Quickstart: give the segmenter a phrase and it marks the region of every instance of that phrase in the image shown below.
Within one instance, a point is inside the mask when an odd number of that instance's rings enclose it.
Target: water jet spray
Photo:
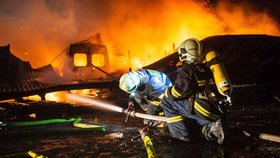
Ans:
[[[66,95],[69,99],[74,100],[78,102],[90,104],[92,106],[93,106],[104,109],[113,111],[127,114],[133,117],[137,117],[145,119],[154,120],[158,121],[167,122],[166,119],[166,117],[151,115],[146,114],[133,111],[132,112],[118,106],[111,104],[103,102],[99,100],[90,98],[83,96],[75,94],[67,93]]]

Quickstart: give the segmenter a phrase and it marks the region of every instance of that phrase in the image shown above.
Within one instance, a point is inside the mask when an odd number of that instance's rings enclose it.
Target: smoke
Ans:
[[[0,21],[1,25],[0,40],[0,44],[11,44],[11,48],[13,53],[23,60],[27,60],[31,62],[32,66],[38,67],[45,65],[61,50],[65,47],[67,43],[71,42],[73,40],[73,36],[78,33],[77,27],[75,25],[75,21],[73,15],[73,11],[65,9],[65,12],[53,12],[47,4],[47,1],[27,0],[28,1],[12,0],[10,1],[4,1],[5,5],[1,5],[1,11],[3,7],[4,8],[9,8],[9,10],[1,14]]]
[[[262,11],[258,10],[253,6],[247,3],[243,4],[240,4],[232,5],[228,3],[223,2],[219,3],[215,9],[215,15],[216,15],[220,25],[223,26],[224,30],[222,30],[226,33],[231,33],[238,34],[242,33],[247,34],[262,34],[279,35],[280,31],[279,30],[279,22],[278,22],[269,15],[267,11]]]
[[[121,67],[128,67],[135,63],[139,63],[140,66],[149,64],[173,52],[173,42],[177,47],[185,38],[194,37],[201,39],[212,35],[223,34],[259,34],[280,35],[279,23],[278,23],[275,15],[267,9],[260,9],[247,2],[241,3],[233,3],[221,1],[212,2],[195,0],[191,1],[179,0],[157,0],[153,1],[147,0],[81,0],[77,1],[73,0],[28,0],[24,1],[18,0],[2,0],[0,7],[0,45],[11,44],[12,52],[21,59],[30,61],[33,67],[39,67],[50,63],[55,56],[71,44],[86,39],[97,32],[101,33],[101,37],[110,52],[110,59],[114,68]]]

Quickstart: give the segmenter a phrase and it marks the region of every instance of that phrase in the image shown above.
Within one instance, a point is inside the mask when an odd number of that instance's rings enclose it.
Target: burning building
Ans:
[[[19,98],[37,94],[44,100],[46,94],[51,92],[67,90],[84,89],[98,87],[105,88],[115,85],[116,78],[119,76],[114,76],[109,73],[109,61],[107,49],[105,45],[95,42],[91,42],[94,40],[86,40],[72,44],[63,52],[66,57],[60,66],[61,70],[58,74],[51,64],[34,69],[29,62],[23,61],[11,53],[10,49],[10,45],[0,47],[0,55],[1,63],[0,68],[1,75],[0,79],[1,83],[0,90],[0,100]],[[101,41],[97,33],[97,41]]]
[[[87,82],[94,79],[99,79],[110,78],[113,76],[108,73],[109,71],[109,58],[107,48],[105,45],[95,42],[91,42],[93,41],[89,39],[83,41],[72,44],[68,47],[64,53],[65,53],[65,60],[59,65],[58,69],[61,69],[60,72],[61,77],[70,79],[71,81],[86,82]],[[100,38],[99,35],[98,38]]]

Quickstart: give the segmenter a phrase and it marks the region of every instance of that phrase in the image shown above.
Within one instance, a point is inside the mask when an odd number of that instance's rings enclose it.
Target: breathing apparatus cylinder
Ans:
[[[207,53],[205,57],[207,62],[210,66],[210,68],[213,74],[216,86],[220,94],[224,96],[228,96],[230,95],[232,91],[232,87],[227,73],[224,65],[220,59],[218,52],[212,51],[208,53]]]

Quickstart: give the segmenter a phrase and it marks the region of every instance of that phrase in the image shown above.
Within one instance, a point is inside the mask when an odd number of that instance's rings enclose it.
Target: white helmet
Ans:
[[[121,76],[119,83],[119,88],[128,93],[130,93],[138,87],[140,83],[140,79],[139,75],[135,72],[131,71],[132,72],[129,72]]]
[[[200,42],[195,38],[191,38],[182,42],[178,48],[177,47],[177,51],[179,55],[179,59],[188,63],[189,64],[194,63],[196,59],[199,60],[201,60],[202,56],[202,46]]]

